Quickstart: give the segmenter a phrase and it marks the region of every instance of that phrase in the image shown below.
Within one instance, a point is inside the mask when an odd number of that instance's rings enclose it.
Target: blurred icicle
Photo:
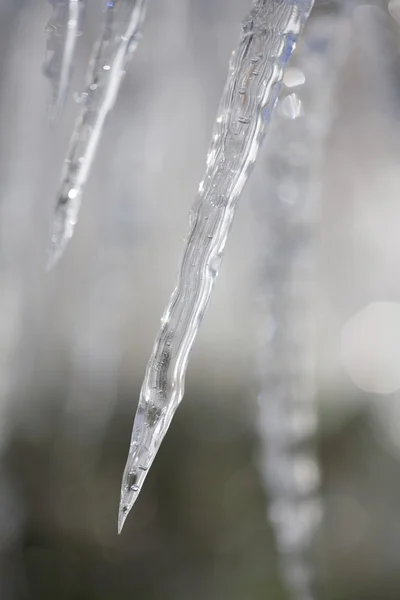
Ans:
[[[63,109],[68,93],[70,83],[77,36],[81,34],[81,26],[83,14],[87,0],[48,0],[54,9],[46,28],[47,36],[47,49],[44,67],[44,72],[52,84],[52,96],[49,111],[50,120],[58,119]]]
[[[315,325],[314,321],[315,239],[319,221],[319,179],[322,163],[324,143],[332,123],[333,101],[339,71],[344,58],[349,37],[349,19],[340,6],[330,6],[331,10],[316,5],[301,42],[285,75],[283,88],[275,113],[265,155],[267,184],[257,205],[257,224],[260,228],[261,268],[262,275],[261,306],[266,322],[257,326],[262,335],[259,359],[261,384],[258,427],[260,439],[259,467],[263,483],[270,498],[269,513],[281,558],[282,578],[294,600],[310,600],[314,598],[311,550],[313,536],[322,514],[319,487],[320,474],[313,439],[317,424],[317,410],[315,400]]]
[[[400,24],[400,0],[389,0],[388,5],[388,9],[390,14],[397,23]]]
[[[361,66],[365,74],[367,81],[374,81],[374,86],[370,86],[369,93],[376,104],[378,112],[385,113],[397,122],[399,110],[399,89],[398,44],[395,33],[399,15],[400,4],[396,2],[390,2],[387,7],[375,4],[366,4],[359,2],[359,6],[354,10],[353,21],[354,37],[357,42],[357,48],[362,51],[363,58]]]
[[[52,267],[62,255],[73,233],[78,216],[83,189],[90,172],[107,114],[113,109],[124,75],[127,62],[136,49],[140,37],[148,0],[106,0],[102,31],[93,49],[87,79],[87,87],[80,100],[81,104],[80,113],[75,124],[68,151],[56,205],[51,235],[48,268]]]
[[[200,324],[205,313],[221,261],[238,200],[256,159],[260,145],[278,96],[285,68],[313,4],[313,0],[255,0],[251,11],[243,23],[240,43],[231,60],[228,79],[223,94],[207,158],[206,172],[190,215],[190,227],[177,286],[162,319],[161,328],[148,364],[135,419],[128,458],[123,477],[118,525],[119,532],[139,493],[151,465],[184,393],[184,379],[190,353]]]

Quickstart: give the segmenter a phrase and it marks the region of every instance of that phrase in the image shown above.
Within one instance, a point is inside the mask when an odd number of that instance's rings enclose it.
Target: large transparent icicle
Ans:
[[[348,39],[349,21],[340,10],[327,11],[316,6],[300,44],[286,73],[281,95],[274,115],[265,155],[267,180],[263,195],[257,206],[257,224],[260,228],[262,309],[266,321],[257,327],[263,332],[259,357],[261,382],[258,424],[260,442],[259,469],[269,500],[269,517],[276,535],[283,580],[294,600],[310,600],[314,598],[311,549],[314,533],[323,512],[319,492],[319,469],[313,439],[317,424],[317,410],[315,400],[315,293],[315,240],[319,225],[319,182],[325,138],[330,131],[336,82]]]
[[[139,493],[149,469],[184,393],[184,380],[189,356],[201,321],[205,313],[222,258],[225,245],[233,219],[237,202],[255,161],[267,125],[277,100],[285,67],[312,7],[313,0],[257,0],[242,26],[241,40],[231,59],[228,79],[223,94],[207,158],[206,172],[190,215],[190,226],[177,286],[162,319],[161,328],[148,364],[135,419],[128,458],[123,477],[118,525],[119,532]]]
[[[52,84],[52,93],[49,110],[49,116],[51,120],[58,118],[64,107],[70,83],[77,37],[81,32],[82,17],[87,0],[48,0],[54,9],[47,25],[47,48],[44,72]]]
[[[52,267],[62,255],[73,233],[78,216],[83,188],[87,180],[107,115],[114,105],[124,75],[127,61],[132,55],[138,44],[145,15],[147,0],[106,0],[102,32],[94,47],[89,66],[86,91],[81,96],[81,107],[70,142],[56,205],[51,235],[48,268]]]

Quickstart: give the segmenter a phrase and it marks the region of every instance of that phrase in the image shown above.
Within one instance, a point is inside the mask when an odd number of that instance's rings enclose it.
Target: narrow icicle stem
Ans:
[[[52,88],[52,95],[49,110],[49,118],[53,121],[59,117],[63,109],[68,93],[71,77],[73,61],[77,38],[81,33],[81,21],[87,0],[49,0],[53,7],[53,13],[47,25],[47,49],[44,72],[51,82]]]
[[[285,67],[312,7],[313,0],[257,0],[242,26],[242,36],[238,47],[232,56],[228,79],[223,94],[207,158],[206,172],[190,215],[190,226],[178,282],[162,320],[162,326],[148,364],[133,428],[131,443],[122,483],[118,530],[122,529],[124,522],[138,495],[151,465],[184,393],[184,380],[189,356],[200,324],[206,310],[221,261],[238,200],[255,160],[278,96]]]
[[[314,534],[322,514],[322,504],[319,491],[319,467],[313,439],[317,424],[317,411],[315,395],[315,249],[319,220],[320,177],[324,145],[331,126],[337,80],[349,38],[349,20],[335,8],[330,14],[316,6],[300,44],[287,71],[266,147],[267,184],[264,188],[264,199],[258,202],[257,225],[260,229],[260,248],[264,249],[262,260],[262,309],[266,322],[257,328],[264,333],[259,355],[261,383],[258,425],[261,446],[259,460],[259,469],[269,500],[269,516],[276,535],[283,581],[293,600],[314,600],[314,571],[311,553]]]
[[[48,268],[53,267],[63,253],[73,233],[78,216],[83,188],[87,180],[107,115],[114,106],[125,71],[126,64],[138,45],[146,10],[147,0],[107,0],[105,6],[103,29],[99,39],[95,44],[91,57],[87,79],[87,87],[80,100],[81,104],[80,113],[75,124],[68,151],[56,206],[51,235]]]

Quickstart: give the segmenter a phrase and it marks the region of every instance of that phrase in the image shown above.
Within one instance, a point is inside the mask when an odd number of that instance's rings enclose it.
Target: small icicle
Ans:
[[[161,328],[148,364],[135,419],[128,459],[123,476],[118,524],[119,533],[141,489],[142,485],[184,393],[184,379],[190,353],[200,324],[205,313],[221,261],[237,203],[255,160],[278,96],[285,68],[303,26],[312,8],[313,0],[256,0],[248,16],[243,23],[241,40],[231,59],[228,79],[223,94],[208,153],[206,172],[190,215],[190,227],[177,286],[161,321]]]
[[[106,0],[102,31],[93,49],[87,77],[87,89],[81,97],[81,107],[70,142],[57,200],[51,234],[48,269],[52,268],[62,255],[73,233],[78,216],[83,188],[87,180],[96,152],[107,114],[113,109],[124,75],[126,64],[136,48],[139,41],[148,0]]]
[[[317,4],[301,42],[286,73],[281,96],[278,103],[266,148],[267,186],[263,186],[263,196],[257,207],[257,224],[260,228],[260,248],[264,248],[260,267],[262,274],[262,311],[266,322],[257,328],[264,332],[259,355],[261,384],[258,427],[260,440],[259,470],[269,498],[269,517],[276,535],[283,581],[293,600],[311,600],[315,598],[311,552],[313,536],[322,514],[322,505],[319,492],[319,467],[313,441],[317,425],[317,411],[315,397],[315,325],[314,321],[315,239],[319,222],[319,180],[326,137],[330,130],[337,79],[349,39],[349,20],[340,13],[319,11]]]
[[[81,26],[86,0],[48,0],[53,7],[53,12],[47,26],[47,49],[44,67],[44,72],[51,82],[52,88],[52,95],[49,110],[49,117],[52,122],[60,117],[68,94],[72,71],[73,61],[77,38],[81,33]]]

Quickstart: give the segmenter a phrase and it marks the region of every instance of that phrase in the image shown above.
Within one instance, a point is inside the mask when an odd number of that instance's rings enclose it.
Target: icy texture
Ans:
[[[258,203],[257,217],[264,254],[262,265],[262,304],[266,322],[258,327],[264,333],[260,354],[261,392],[259,398],[259,432],[261,444],[259,467],[266,491],[270,498],[269,514],[277,539],[278,550],[281,555],[282,577],[294,600],[310,600],[314,597],[311,549],[314,533],[322,514],[322,507],[319,495],[319,469],[313,441],[317,423],[317,411],[315,401],[315,350],[314,325],[315,237],[319,224],[318,187],[325,139],[331,124],[335,85],[348,39],[348,20],[341,15],[320,13],[316,6],[300,45],[285,75],[284,85],[274,116],[265,156],[267,174],[264,201]]]
[[[79,212],[83,187],[88,177],[107,115],[115,103],[124,74],[127,61],[132,55],[138,44],[145,15],[147,0],[106,0],[102,33],[94,48],[90,62],[86,90],[81,97],[81,109],[70,142],[57,201],[51,235],[48,268],[52,267],[62,255],[69,240],[72,236]]]
[[[278,96],[285,67],[313,4],[312,0],[257,0],[242,26],[242,36],[238,47],[232,56],[228,78],[221,102],[207,158],[206,172],[190,215],[190,226],[178,283],[163,317],[161,329],[148,364],[133,428],[131,443],[122,483],[118,528],[120,532],[125,520],[139,493],[149,469],[184,393],[184,379],[189,356],[201,321],[205,313],[220,264],[238,199],[253,166],[267,125]]]
[[[47,26],[47,50],[44,68],[45,75],[49,78],[52,86],[52,96],[49,109],[49,116],[51,120],[58,118],[63,109],[68,92],[70,81],[77,36],[81,34],[81,22],[86,0],[48,0],[54,9]]]

